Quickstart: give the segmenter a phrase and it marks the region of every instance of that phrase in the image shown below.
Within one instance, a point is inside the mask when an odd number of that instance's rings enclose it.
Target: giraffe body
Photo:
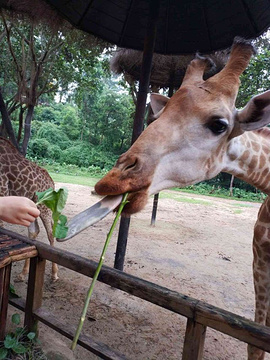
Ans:
[[[156,120],[150,124],[126,153],[120,156],[114,168],[94,186],[99,195],[115,195],[129,193],[129,201],[124,210],[127,215],[140,211],[146,203],[149,195],[174,186],[182,187],[212,178],[223,171],[231,174],[253,185],[268,195],[261,207],[254,230],[253,247],[254,258],[253,265],[255,296],[255,321],[261,324],[270,326],[270,152],[270,129],[262,127],[270,123],[270,91],[253,97],[242,110],[235,109],[235,102],[240,83],[239,78],[241,74],[247,67],[254,50],[250,43],[242,39],[235,39],[229,59],[223,70],[207,80],[203,80],[203,74],[209,63],[206,58],[197,58],[192,61],[187,69],[182,85],[176,93],[169,99],[159,94],[152,94],[151,104]],[[261,350],[249,345],[248,360],[264,360],[264,352]]]
[[[44,191],[50,188],[55,188],[54,183],[47,171],[22,156],[9,140],[0,137],[0,196],[23,196],[28,198],[35,202],[37,202],[36,191]],[[40,217],[44,225],[49,241],[52,246],[54,245],[54,238],[52,232],[52,211],[43,205],[38,205],[40,212]],[[35,239],[39,233],[39,226],[37,220],[32,224],[30,226],[28,232],[30,238]],[[29,261],[26,261],[22,272],[19,276],[19,280],[23,280],[29,269]],[[53,263],[52,266],[52,280],[55,281],[58,279],[57,272],[57,265]]]

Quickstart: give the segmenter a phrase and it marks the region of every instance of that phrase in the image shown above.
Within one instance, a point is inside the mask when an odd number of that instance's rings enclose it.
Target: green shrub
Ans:
[[[0,342],[0,359],[25,359],[46,360],[47,358],[40,348],[40,342],[35,333],[33,332],[27,332],[25,328],[19,327],[21,321],[19,314],[12,314],[12,323],[17,326],[15,330],[8,333],[5,337],[4,341]]]
[[[48,152],[50,145],[48,141],[46,139],[42,138],[43,139],[36,139],[32,140],[29,144],[28,152],[28,156],[33,157],[46,157],[48,156]]]
[[[51,143],[48,149],[48,157],[51,159],[56,160],[56,161],[60,159],[62,152],[61,148],[59,147],[61,146],[55,145],[51,145]]]
[[[98,167],[101,169],[110,169],[114,164],[116,160],[117,156],[111,154],[111,153],[99,151],[93,146],[85,142],[81,142],[76,145],[69,148],[63,151],[61,157],[61,163],[73,164],[79,166],[87,167],[91,166]]]
[[[62,150],[68,148],[71,144],[71,143],[66,134],[56,125],[52,123],[44,123],[39,129],[36,134],[36,138],[42,139],[46,139],[50,144],[54,145],[58,145]]]

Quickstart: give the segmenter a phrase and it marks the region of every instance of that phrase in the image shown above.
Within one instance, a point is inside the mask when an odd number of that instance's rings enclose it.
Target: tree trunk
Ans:
[[[22,106],[20,105],[19,121],[19,127],[17,137],[17,143],[19,144],[21,140],[23,125],[23,120],[24,110]]]
[[[27,152],[28,145],[31,133],[31,123],[34,111],[34,105],[29,105],[27,111],[26,117],[25,118],[24,133],[24,137],[22,145],[22,154],[25,156]]]
[[[12,125],[4,100],[2,94],[1,89],[0,91],[0,110],[2,117],[2,122],[7,133],[7,134],[9,137],[14,146],[19,150],[18,144],[16,140],[16,139]]]

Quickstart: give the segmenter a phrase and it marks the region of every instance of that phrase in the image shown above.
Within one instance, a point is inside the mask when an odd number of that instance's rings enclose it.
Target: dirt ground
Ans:
[[[235,201],[167,191],[163,192],[159,204],[156,226],[150,227],[152,199],[143,212],[132,216],[125,265],[126,272],[212,304],[250,319],[254,317],[254,296],[252,280],[252,232],[260,204]],[[131,360],[173,360],[181,358],[186,319],[103,284],[97,283],[83,331],[123,353]],[[50,267],[47,263],[44,298],[44,305],[60,318],[77,326],[90,279],[62,267],[59,270],[59,280],[55,283],[50,282]],[[65,249],[94,260],[98,261],[113,215],[109,216],[67,242],[55,244],[58,248]],[[239,360],[246,359],[246,344],[240,342],[208,328],[205,346],[204,360]],[[72,343],[42,324],[40,339],[51,359],[86,359],[93,360],[98,358],[78,346],[74,353],[69,348]],[[65,213],[69,218],[98,201],[98,197],[91,194],[91,187],[58,183],[57,187],[66,186],[69,190],[69,197]],[[105,263],[109,266],[113,266],[117,235],[116,231],[107,253]],[[15,288],[19,294],[25,295],[25,283],[16,283]],[[22,267],[22,262],[14,264],[12,275],[14,279]],[[43,228],[38,239],[47,242]],[[24,229],[12,226],[13,230],[26,234]],[[265,359],[270,359],[268,354]]]

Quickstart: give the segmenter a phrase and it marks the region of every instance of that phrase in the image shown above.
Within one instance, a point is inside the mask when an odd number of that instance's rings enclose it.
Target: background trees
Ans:
[[[40,102],[53,98],[57,92],[60,98],[68,97],[70,92],[78,86],[86,87],[91,91],[91,87],[96,87],[96,75],[93,70],[100,60],[99,55],[105,47],[105,43],[101,42],[90,36],[78,31],[63,27],[53,31],[44,24],[35,23],[17,17],[9,16],[7,12],[1,11],[0,36],[2,54],[0,58],[1,74],[0,80],[2,105],[1,107],[2,117],[1,134],[7,133],[16,146],[21,142],[21,150],[25,155],[31,133],[31,124],[35,107]],[[13,126],[17,123],[16,132]]]

